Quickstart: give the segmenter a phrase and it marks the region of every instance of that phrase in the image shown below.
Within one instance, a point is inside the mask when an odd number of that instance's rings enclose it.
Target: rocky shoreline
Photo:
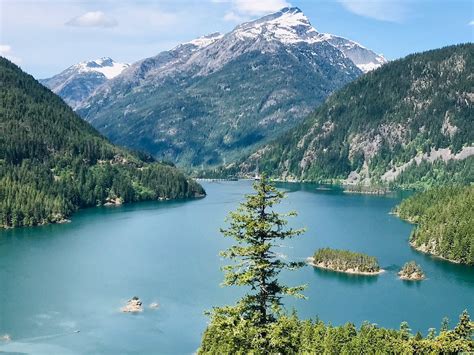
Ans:
[[[322,263],[316,263],[314,262],[314,258],[311,257],[307,259],[307,261],[308,265],[322,269],[338,272],[356,275],[373,276],[379,275],[385,272],[385,270],[381,269],[375,272],[370,272],[360,271],[356,269],[348,268],[350,269],[343,270],[335,268],[333,268],[325,263],[321,262]]]
[[[460,263],[459,261],[450,259],[436,254],[432,252],[430,247],[426,244],[423,244],[419,246],[416,245],[414,241],[410,241],[409,243],[411,247],[417,251],[431,256],[437,258],[453,263],[457,264],[461,264]]]

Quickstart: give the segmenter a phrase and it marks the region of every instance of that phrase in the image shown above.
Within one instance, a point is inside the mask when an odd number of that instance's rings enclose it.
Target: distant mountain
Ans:
[[[114,62],[111,58],[106,57],[91,61],[85,61],[74,65],[66,69],[62,72],[50,78],[40,80],[41,83],[49,88],[55,93],[59,95],[73,108],[75,108],[92,94],[96,88],[103,84],[108,80],[113,78],[120,74],[125,69],[130,65],[130,64]]]
[[[290,180],[324,180],[339,179],[346,183],[356,185],[393,184],[415,187],[423,187],[442,184],[468,184],[474,182],[474,121],[473,117],[474,95],[473,79],[474,65],[474,44],[463,44],[411,55],[399,60],[391,62],[378,69],[363,76],[334,94],[301,124],[236,164],[229,165],[220,173],[225,175],[234,174],[253,175],[258,163],[260,172],[265,172],[273,177]]]
[[[106,204],[117,204],[135,201],[194,197],[204,194],[202,187],[192,180],[188,179],[174,167],[154,162],[149,157],[114,146],[91,126],[77,115],[58,97],[5,58],[0,57],[0,103],[0,228],[39,225],[54,222],[61,222],[78,208]]]
[[[354,42],[335,36],[319,33],[298,8],[286,8],[267,16],[238,26],[227,34],[214,34],[196,39],[133,64],[119,75],[101,85],[92,96],[77,107],[80,115],[116,143],[137,149],[145,150],[157,157],[190,166],[211,165],[235,159],[297,124],[330,94],[358,77],[364,72],[385,62],[384,58]]]

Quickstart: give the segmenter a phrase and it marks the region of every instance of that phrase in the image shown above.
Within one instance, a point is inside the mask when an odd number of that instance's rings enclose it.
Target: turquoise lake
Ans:
[[[209,195],[200,200],[139,203],[115,208],[92,208],[75,213],[68,224],[0,231],[0,352],[47,354],[76,354],[81,353],[112,354],[193,353],[198,347],[207,322],[204,312],[216,306],[234,303],[243,290],[219,287],[223,277],[220,267],[225,265],[218,252],[232,243],[220,235],[219,228],[225,226],[224,218],[251,190],[251,181],[202,183]],[[429,327],[439,328],[442,318],[448,316],[453,327],[464,308],[474,315],[474,268],[450,263],[416,252],[408,246],[408,238],[413,226],[388,213],[403,197],[399,194],[388,196],[352,195],[336,190],[321,190],[311,184],[279,184],[280,188],[288,190],[288,198],[281,204],[281,211],[298,210],[299,216],[290,220],[293,227],[307,227],[307,233],[286,243],[279,251],[291,260],[304,260],[320,247],[344,248],[376,256],[385,272],[378,276],[356,276],[315,269],[309,266],[281,276],[290,285],[307,284],[306,300],[286,300],[287,310],[295,308],[302,319],[318,317],[337,326],[349,321],[359,325],[365,320],[387,327],[398,327],[402,321],[407,321],[413,331],[426,332]],[[421,265],[427,276],[427,280],[414,283],[399,280],[396,274],[403,264],[412,259]],[[145,304],[144,312],[137,314],[122,314],[119,309],[132,296],[139,296]],[[156,311],[147,307],[151,302],[158,302],[160,306]],[[2,341],[1,337],[8,334],[12,341]]]

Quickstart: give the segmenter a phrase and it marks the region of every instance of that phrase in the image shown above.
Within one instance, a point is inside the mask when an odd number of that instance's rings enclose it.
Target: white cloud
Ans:
[[[105,28],[117,26],[117,21],[113,18],[108,16],[101,11],[92,11],[84,14],[80,16],[74,18],[65,23],[69,26],[82,27],[101,27]]]
[[[233,11],[230,11],[226,13],[223,18],[224,20],[230,22],[241,23],[246,21],[250,19],[249,18],[245,16],[240,15]]]
[[[4,44],[0,44],[0,56],[2,56],[17,64],[20,64],[21,62],[21,58],[19,58],[13,55],[12,49],[10,45]]]
[[[232,2],[234,7],[236,11],[243,14],[252,15],[261,15],[277,11],[285,7],[290,6],[290,4],[285,0],[233,0]]]
[[[472,20],[467,24],[470,26],[474,26],[474,20]]]
[[[338,0],[346,9],[358,15],[376,19],[381,21],[396,22],[401,22],[406,18],[408,10],[407,5],[409,1],[395,0]]]
[[[0,44],[0,55],[5,56],[9,54],[10,52],[11,54],[11,46],[9,45],[4,44]]]
[[[231,9],[227,12],[225,14],[223,18],[226,21],[238,23],[244,22],[250,20],[251,17],[260,16],[275,12],[285,7],[291,6],[291,4],[285,0],[216,0],[212,0],[210,1],[217,4],[226,3],[231,5]]]

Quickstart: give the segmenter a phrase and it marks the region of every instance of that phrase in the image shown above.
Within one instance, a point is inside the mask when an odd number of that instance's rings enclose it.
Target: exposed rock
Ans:
[[[123,204],[123,199],[119,197],[111,198],[113,197],[108,197],[105,201],[104,206],[119,206]]]
[[[424,279],[425,279],[425,275],[421,267],[418,265],[413,261],[405,263],[405,264],[402,269],[398,273],[400,279],[410,281],[420,281]]]
[[[462,148],[460,152],[456,154],[452,153],[451,149],[449,148],[432,149],[429,153],[420,154],[415,157],[411,159],[407,162],[397,167],[393,167],[382,175],[382,181],[386,182],[390,182],[395,180],[403,171],[413,164],[419,165],[422,161],[426,161],[432,163],[441,158],[445,162],[452,160],[462,160],[467,158],[474,154],[474,146],[467,146]]]
[[[123,307],[121,309],[122,312],[127,313],[134,313],[141,312],[143,311],[142,304],[141,300],[137,297],[136,296],[126,302],[128,303]]]

